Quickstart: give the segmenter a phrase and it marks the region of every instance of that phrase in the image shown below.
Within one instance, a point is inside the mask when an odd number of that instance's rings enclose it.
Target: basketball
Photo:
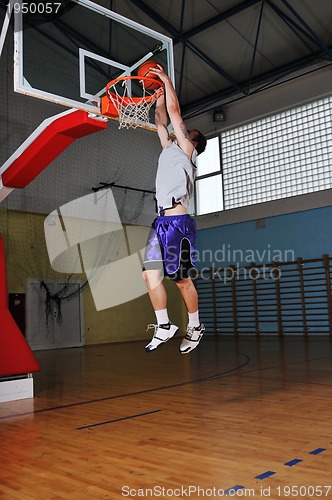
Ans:
[[[158,76],[154,74],[150,73],[150,69],[157,66],[159,64],[152,60],[148,60],[143,63],[138,69],[138,76],[152,78],[160,81],[160,84],[154,82],[148,83],[150,82],[144,82],[144,85],[146,89],[151,90],[157,90],[162,84],[162,83]]]

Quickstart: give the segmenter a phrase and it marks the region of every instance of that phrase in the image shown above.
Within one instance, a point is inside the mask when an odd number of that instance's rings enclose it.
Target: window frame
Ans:
[[[216,175],[221,175],[222,187],[222,211],[197,214],[198,189],[195,194],[195,209],[197,217],[204,218],[212,214],[226,214],[231,211],[239,211],[243,214],[244,210],[255,213],[255,207],[259,207],[262,211],[269,203],[275,206],[284,204],[294,207],[299,206],[301,210],[330,205],[327,201],[328,195],[332,189],[331,182],[327,182],[328,169],[326,165],[327,160],[331,154],[328,149],[329,143],[329,132],[331,128],[331,121],[332,95],[325,95],[308,102],[296,105],[287,109],[276,111],[268,115],[237,125],[217,131],[209,136],[208,140],[218,137],[220,162],[219,169],[208,174],[197,176],[198,181],[202,179]],[[230,180],[225,180],[224,161],[225,152],[222,146],[222,135],[233,130],[242,130],[245,134],[245,128],[272,129],[266,133],[270,133],[274,130],[273,121],[278,123],[278,129],[283,130],[287,121],[287,130],[291,132],[292,126],[290,122],[294,122],[298,133],[297,122],[307,122],[306,130],[302,131],[302,125],[300,125],[301,141],[305,155],[310,157],[311,163],[311,169],[304,172],[305,177],[310,178],[306,192],[291,192],[282,197],[271,198],[269,192],[267,199],[232,207],[225,208],[225,193]],[[298,158],[294,158],[295,166],[293,170],[288,169],[285,184],[287,188],[289,178],[303,180],[303,174],[301,166],[303,159],[301,152],[296,150]],[[299,141],[291,138],[295,135],[288,132],[289,151],[293,151],[293,144],[298,145]],[[285,151],[276,151],[275,162],[284,162]],[[271,176],[273,169],[262,173],[264,178]],[[242,196],[250,201],[249,192],[241,192]],[[270,192],[276,194],[279,188],[277,184]],[[311,147],[320,142],[320,149]],[[293,164],[288,155],[287,159],[288,165]],[[314,172],[315,168],[321,169],[316,176]],[[317,132],[317,120],[321,126]],[[243,182],[246,183],[246,176],[242,175]],[[256,185],[252,185],[250,190],[254,190]],[[290,211],[298,211],[295,209],[290,207]],[[246,217],[239,220],[250,220]],[[308,206],[305,200],[310,200]],[[310,123],[307,117],[311,117]],[[322,141],[322,130],[324,133]],[[304,202],[306,207],[302,208]],[[268,207],[267,212],[272,208]],[[274,208],[273,213],[277,214]],[[309,147],[310,151],[306,152]]]
[[[198,205],[197,192],[198,194],[197,181],[201,180],[219,175],[221,176],[221,184],[222,208],[219,212],[224,211],[224,184],[222,164],[222,156],[221,137],[221,133],[217,133],[207,138],[208,141],[217,138],[218,140],[219,162],[219,169],[209,173],[201,175],[197,175],[195,179],[195,186],[194,207],[196,216],[201,216],[213,213],[215,212],[210,212],[202,214],[197,214]]]

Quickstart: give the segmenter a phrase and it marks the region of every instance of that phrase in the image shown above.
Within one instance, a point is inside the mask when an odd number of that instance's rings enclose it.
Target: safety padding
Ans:
[[[0,234],[0,377],[24,374],[39,371],[40,367],[35,357],[23,335],[19,329],[8,308],[8,299],[6,275],[6,267],[4,243],[2,236]]]
[[[37,176],[62,152],[75,140],[84,136],[103,130],[107,127],[107,121],[99,118],[91,117],[87,112],[76,110],[72,112],[57,115],[53,119],[47,119],[39,126],[35,132],[35,137],[31,136],[32,139],[22,151],[11,163],[2,175],[2,185],[9,188],[24,188]]]

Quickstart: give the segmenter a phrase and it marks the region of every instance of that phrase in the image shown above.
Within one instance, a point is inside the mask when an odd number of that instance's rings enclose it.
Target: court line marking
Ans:
[[[276,472],[274,471],[267,471],[265,472],[260,474],[256,476],[255,475],[255,479],[263,480],[276,474]]]
[[[256,476],[253,477],[256,479],[263,480],[276,474],[278,475],[279,473],[272,471],[267,471],[265,472],[260,474]],[[305,459],[294,459],[282,464],[285,466],[292,467],[302,462],[305,462]],[[232,490],[236,491],[240,489],[246,489],[246,487],[241,485],[237,485],[223,491],[227,496]],[[327,448],[318,448],[307,453],[307,454],[316,456],[325,451],[327,451]],[[329,443],[332,444],[332,442]]]
[[[231,494],[230,493],[230,492],[235,493],[237,491],[246,488],[242,485],[236,485],[232,487],[227,489],[228,490],[224,490],[224,494],[227,495]],[[234,496],[233,494],[232,496]]]
[[[281,378],[270,376],[271,377],[264,376],[266,377],[261,377],[258,375],[249,375],[245,372],[244,374],[240,373],[236,375],[238,376],[247,375],[248,377],[249,378],[256,379],[273,381],[280,382],[288,382],[301,384],[317,386],[328,387],[332,387],[332,384],[318,383],[320,382],[305,381],[297,380],[290,378]]]
[[[258,368],[249,371],[245,371],[238,375],[250,374],[272,369],[295,365],[297,364],[301,364],[305,362],[319,361],[325,359],[331,359],[330,355],[327,356],[324,356],[316,358],[312,358],[308,359],[295,361],[288,363],[283,363],[276,365],[266,367]]]
[[[170,385],[139,391],[91,400],[74,403],[32,411],[19,414],[0,416],[0,419],[23,416],[71,407],[97,402],[104,401],[153,392],[156,392],[160,390],[170,389],[195,383],[198,383],[217,378],[222,377],[242,368],[248,364],[252,360],[246,353],[237,352],[237,354],[245,357],[246,358],[245,362],[238,366],[229,370],[210,376]],[[256,369],[238,374],[236,375],[243,375],[281,367],[304,363],[306,361],[313,361],[330,358],[330,356],[319,357],[307,360],[301,360],[291,363],[277,365]],[[137,417],[135,416],[136,415],[110,421],[93,424],[76,429],[79,430],[91,427],[128,419]],[[245,488],[245,486],[240,485],[236,485],[223,491],[228,495],[230,491],[237,491]],[[277,473],[272,471],[268,471],[255,477],[262,480]],[[324,448],[318,448],[308,453],[312,455],[317,455],[327,450]],[[297,459],[293,459],[293,460],[284,464],[286,467],[289,463],[297,461],[293,465],[303,462],[303,460]],[[154,411],[144,413],[146,414],[158,412],[163,410],[156,410]],[[138,414],[137,416],[142,416],[145,414]]]
[[[105,401],[138,395],[147,394],[153,392],[175,388],[183,386],[215,379],[228,375],[248,365],[251,360],[250,356],[242,352],[230,351],[228,352],[233,352],[245,358],[244,362],[238,366],[224,372],[201,378],[175,384],[148,389],[143,389],[143,390],[130,393],[127,393],[84,401],[40,409],[22,413],[12,414],[0,416],[0,420],[17,417],[38,414],[40,413],[68,408]],[[290,363],[277,365],[255,369],[236,374],[240,376],[267,370],[304,363],[306,361],[314,361],[331,358],[329,356],[322,356],[324,357],[314,358],[307,360],[301,360]]]
[[[149,389],[145,389],[138,391],[100,398],[57,406],[44,408],[27,412],[0,416],[0,420],[24,416],[33,415],[50,411],[58,410],[89,404],[112,400],[127,397],[146,394],[163,390],[171,389],[187,385],[203,382],[222,377],[240,369],[247,365],[251,360],[248,355],[240,352],[235,353],[242,356],[246,359],[245,361],[238,366],[230,369],[224,372],[222,372],[209,376],[169,385],[157,387]]]
[[[302,459],[294,459],[289,461],[283,464],[286,466],[291,467],[292,467],[303,461]]]
[[[270,366],[243,372],[241,373],[237,373],[236,376],[242,376],[246,375],[250,378],[254,379],[261,378],[257,375],[250,375],[259,372],[276,368],[280,368],[284,367],[303,363],[306,361],[311,361],[309,362],[325,359],[330,359],[330,356],[323,356],[323,357],[308,359],[310,360],[295,361],[291,363],[283,363],[279,365]],[[297,381],[289,379],[282,379],[270,377],[262,377],[265,379],[272,380],[280,383],[281,381],[308,384],[308,382]],[[272,476],[277,472],[270,471],[266,471],[266,472],[254,477],[256,479],[260,479],[262,480]],[[282,464],[286,466],[291,467],[305,461],[301,459],[294,459]],[[326,451],[326,448],[318,448],[307,453],[313,455],[317,455]],[[236,485],[236,486],[229,488],[225,490],[225,494],[226,494],[236,488],[236,490],[241,489],[245,489],[245,486]],[[309,385],[321,385],[329,387],[331,386],[327,384],[321,384],[310,382]]]
[[[312,455],[317,455],[327,450],[325,449],[327,448],[318,448],[310,452],[308,453]]]
[[[111,420],[95,423],[75,428],[77,429],[75,430],[81,430],[108,424],[123,421],[140,417],[160,412],[163,410],[153,410],[151,411],[142,413],[119,418]]]

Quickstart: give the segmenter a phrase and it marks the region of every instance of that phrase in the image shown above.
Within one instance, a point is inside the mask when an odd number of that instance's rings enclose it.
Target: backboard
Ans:
[[[100,99],[105,93],[106,84],[117,77],[137,74],[137,69],[145,60],[152,59],[162,65],[174,83],[173,45],[170,38],[124,17],[108,9],[88,0],[30,1],[16,0],[14,4],[15,28],[14,75],[15,91],[63,105],[100,115]]]

